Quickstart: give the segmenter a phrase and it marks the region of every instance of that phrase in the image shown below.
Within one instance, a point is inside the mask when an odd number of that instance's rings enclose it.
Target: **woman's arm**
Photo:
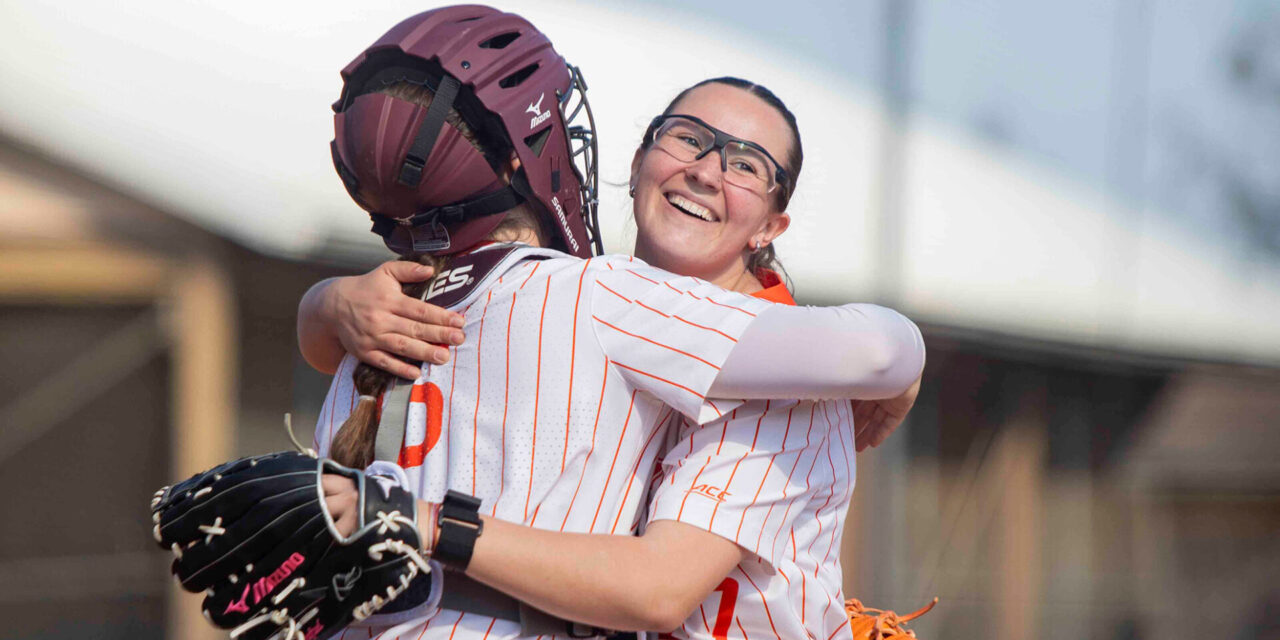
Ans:
[[[668,631],[678,627],[747,553],[733,542],[701,528],[669,520],[652,522],[642,536],[564,533],[542,530],[484,517],[485,523],[466,575],[551,614],[600,627],[621,630]]]
[[[926,353],[919,331],[910,320],[893,310],[870,304],[850,304],[837,307],[796,307],[774,305],[754,319],[725,362],[711,388],[711,398],[885,399],[903,395],[919,377]],[[430,277],[429,268],[402,261],[390,261],[359,277],[331,278],[312,287],[303,298],[298,315],[299,342],[305,359],[317,369],[331,374],[346,351],[364,362],[409,379],[417,377],[417,369],[401,358],[442,363],[448,359],[448,350],[430,344],[461,344],[462,316],[403,295],[399,285]]]
[[[398,260],[386,262],[362,276],[330,278],[313,285],[299,303],[297,326],[299,346],[305,360],[315,369],[332,375],[344,354],[349,352],[361,361],[405,378],[417,378],[418,369],[404,360],[413,360],[440,364],[448,361],[448,349],[434,346],[440,344],[458,345],[463,341],[462,327],[464,321],[461,315],[403,295],[401,284],[423,281],[431,277],[434,271],[428,266]]]
[[[651,523],[643,536],[569,533],[542,530],[482,515],[483,527],[466,573],[472,578],[555,616],[609,629],[665,631],[678,627],[748,552],[727,539],[700,528],[666,519]],[[352,480],[340,475],[324,475],[323,483],[327,508],[343,536],[355,530],[358,512],[358,493]],[[419,529],[426,535],[435,531],[434,505],[419,500]]]
[[[849,398],[867,400],[894,398],[906,392],[919,380],[925,359],[925,348],[919,331],[910,320],[893,310],[870,304],[849,304],[837,307],[797,307],[775,305],[760,313],[737,341],[711,387],[709,397],[757,399],[794,398],[815,400]]]

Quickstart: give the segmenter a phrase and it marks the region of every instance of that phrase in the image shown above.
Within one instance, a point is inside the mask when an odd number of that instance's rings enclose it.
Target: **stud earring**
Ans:
[[[629,196],[633,198],[634,198],[636,194],[636,187],[634,184],[630,184],[629,189]]]

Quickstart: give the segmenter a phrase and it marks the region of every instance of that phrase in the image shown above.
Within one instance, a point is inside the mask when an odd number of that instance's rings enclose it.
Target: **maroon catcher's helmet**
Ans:
[[[593,118],[585,97],[586,86],[579,71],[555,52],[549,40],[524,18],[485,6],[463,5],[427,11],[400,22],[343,69],[344,88],[335,105],[335,139],[331,145],[334,164],[350,195],[373,217],[373,228],[396,253],[456,253],[480,243],[501,221],[503,213],[523,201],[531,201],[556,231],[555,247],[584,258],[602,252],[596,218],[596,154]],[[443,120],[452,106],[476,134],[482,147],[497,154],[513,148],[521,164],[507,186],[492,168],[507,157],[486,157]],[[403,81],[426,86],[435,94],[429,108],[378,93],[380,88]],[[579,112],[587,114],[585,126],[572,124]]]

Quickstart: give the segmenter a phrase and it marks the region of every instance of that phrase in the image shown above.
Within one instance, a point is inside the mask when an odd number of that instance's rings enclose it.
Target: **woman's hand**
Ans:
[[[321,482],[325,506],[333,520],[339,533],[344,537],[348,537],[355,531],[359,521],[359,494],[354,481],[347,477],[335,474],[323,474]]]
[[[415,379],[421,372],[405,360],[442,364],[449,360],[449,350],[444,345],[459,345],[464,340],[462,315],[403,295],[401,284],[425,281],[434,274],[430,267],[400,260],[384,262],[364,275],[330,279],[318,284],[308,292],[299,308],[299,335],[304,357],[319,369],[336,368],[336,363],[329,363],[336,346],[365,363],[404,378]]]
[[[870,447],[878,446],[901,424],[912,407],[918,395],[921,379],[917,378],[907,390],[897,397],[880,400],[856,400],[852,402],[854,408],[855,440],[856,451],[861,452]]]

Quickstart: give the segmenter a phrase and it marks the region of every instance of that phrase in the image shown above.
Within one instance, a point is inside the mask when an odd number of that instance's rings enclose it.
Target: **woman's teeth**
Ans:
[[[710,210],[677,194],[670,194],[666,197],[670,203],[677,208],[688,214],[706,221],[713,222],[715,221],[711,214]]]

